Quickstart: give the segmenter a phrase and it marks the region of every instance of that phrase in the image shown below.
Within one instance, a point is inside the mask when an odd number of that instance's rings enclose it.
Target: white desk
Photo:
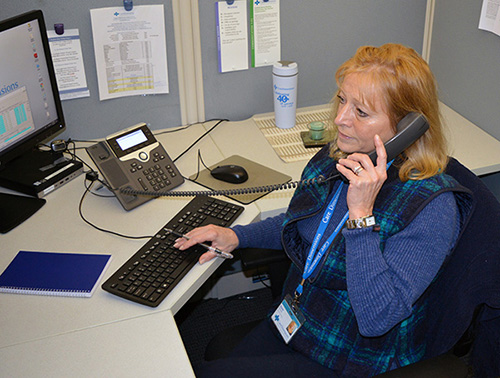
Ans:
[[[451,150],[450,154],[477,175],[480,176],[500,171],[500,141],[496,139],[453,110],[445,104],[441,104],[441,110],[447,130],[449,145]]]
[[[174,321],[173,316],[223,261],[215,258],[211,263],[195,266],[192,270],[158,308],[154,309],[127,301],[98,289],[90,299],[0,294],[0,376],[104,376],[194,376]],[[48,203],[32,217],[11,232],[1,236],[0,271],[4,269],[19,250],[33,250],[92,253],[112,253],[113,259],[104,279],[106,279],[146,242],[129,240],[95,231],[78,218],[78,204],[84,189],[83,175],[47,196]],[[284,163],[274,152],[252,119],[239,122],[222,123],[175,164],[186,177],[196,172],[197,164],[196,152],[199,147],[207,165],[214,164],[232,155],[237,154],[287,174],[297,181],[306,162]],[[83,211],[86,217],[100,226],[128,234],[149,235],[160,229],[189,199],[173,198],[155,199],[127,213],[115,199],[90,196],[84,202]],[[450,126],[450,139],[453,155],[478,175],[500,171],[500,142],[490,136],[443,105],[443,113]],[[247,206],[237,223],[244,224],[281,212],[286,208],[292,194],[292,190],[272,193]],[[205,128],[200,124],[175,134],[164,134],[158,137],[173,159],[214,123],[206,123]],[[189,190],[195,188],[195,184],[186,182],[177,190]],[[137,358],[141,353],[152,353],[147,359]]]
[[[147,362],[154,364],[167,365],[176,375],[192,375],[185,350],[172,317],[217,268],[222,263],[222,259],[215,259],[206,264],[195,266],[160,305],[154,309],[125,300],[98,289],[91,298],[50,297],[31,295],[1,294],[0,300],[0,376],[29,376],[30,372],[39,377],[38,369],[55,369],[51,376],[65,376],[61,370],[65,365],[69,369],[90,363],[91,368],[80,370],[80,376],[95,376],[92,371],[105,371],[111,366],[116,369],[112,375],[143,376],[142,362],[134,366],[133,361],[141,359],[138,352],[148,353],[158,347],[163,359],[145,357]],[[147,240],[129,240],[94,230],[79,218],[78,205],[84,190],[83,175],[47,195],[47,203],[32,217],[9,233],[1,236],[0,270],[3,271],[19,250],[35,250],[61,252],[106,253],[112,254],[112,261],[105,275],[104,281],[144,244]],[[83,205],[83,213],[90,220],[101,227],[131,235],[153,235],[191,199],[165,198],[152,200],[129,212],[124,210],[116,199],[87,195]],[[165,134],[157,137],[174,158],[205,130],[199,125],[175,134]],[[186,177],[194,173],[197,167],[196,150],[178,160],[177,166]],[[247,205],[236,223],[247,224],[259,218],[259,212],[255,204]],[[206,137],[197,147],[202,148],[205,156],[220,156],[211,139]],[[124,338],[115,340],[112,336],[120,333],[125,327],[131,336],[128,342],[135,344],[137,348],[121,345]],[[150,339],[154,323],[161,323],[163,318],[165,325],[154,339]],[[178,190],[200,190],[197,185],[186,181]],[[84,345],[93,344],[90,361]],[[28,363],[32,366],[21,374],[19,368]],[[163,343],[154,342],[162,335],[169,335]],[[122,366],[119,362],[125,359],[131,362]],[[37,348],[43,344],[43,353]],[[173,353],[168,345],[174,345]],[[142,334],[143,326],[147,332]]]
[[[137,317],[53,336],[0,349],[0,376],[5,377],[162,377],[195,377],[174,320],[173,315],[170,311],[160,311]]]

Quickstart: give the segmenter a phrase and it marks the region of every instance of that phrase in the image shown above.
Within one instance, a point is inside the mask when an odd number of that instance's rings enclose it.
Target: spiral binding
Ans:
[[[22,287],[2,286],[0,289],[0,293],[21,294],[52,296],[79,297],[90,297],[92,291],[86,290],[77,290],[55,289],[34,288],[28,287]]]
[[[135,196],[147,196],[158,197],[162,196],[173,197],[181,197],[186,196],[190,197],[195,196],[224,196],[252,194],[266,192],[270,192],[278,190],[283,190],[294,189],[300,187],[322,184],[332,179],[333,177],[328,178],[328,179],[321,175],[311,179],[309,179],[298,181],[291,181],[286,183],[247,188],[213,190],[193,191],[170,191],[166,192],[148,191],[137,190],[130,187],[120,188],[119,192],[126,195]]]

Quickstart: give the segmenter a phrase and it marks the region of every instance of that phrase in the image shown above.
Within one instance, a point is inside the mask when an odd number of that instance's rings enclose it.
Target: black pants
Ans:
[[[194,368],[197,377],[227,377],[250,378],[278,377],[283,376],[290,377],[335,377],[335,373],[331,370],[310,359],[286,345],[270,320],[266,319],[250,332],[234,350],[229,357],[204,363]]]

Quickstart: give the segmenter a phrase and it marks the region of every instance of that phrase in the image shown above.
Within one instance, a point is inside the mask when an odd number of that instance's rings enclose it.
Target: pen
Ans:
[[[216,248],[204,243],[196,243],[211,251],[215,253],[220,257],[222,257],[228,259],[232,259],[233,257],[232,253],[221,251],[220,249]],[[183,238],[187,240],[191,240],[189,239],[191,238],[186,235],[182,234],[170,229],[166,228],[164,230],[175,235]]]

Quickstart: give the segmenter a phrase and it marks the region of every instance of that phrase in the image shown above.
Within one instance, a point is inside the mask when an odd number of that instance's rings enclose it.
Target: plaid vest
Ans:
[[[349,301],[346,281],[345,242],[343,236],[339,234],[314,276],[305,285],[300,301],[300,307],[307,320],[291,341],[290,346],[318,362],[330,368],[340,375],[348,377],[367,377],[389,370],[394,363],[399,367],[421,360],[425,351],[425,331],[419,328],[420,321],[426,315],[427,309],[425,292],[414,305],[412,315],[394,327],[385,335],[378,337],[363,337],[359,332],[354,313]],[[380,245],[383,252],[386,240],[407,226],[424,206],[443,191],[454,191],[460,211],[465,215],[470,207],[470,199],[468,193],[452,177],[442,174],[424,180],[401,182],[397,175],[397,169],[391,167],[388,172],[388,179],[382,188],[375,203],[374,214],[381,227],[380,236]],[[324,210],[331,187],[327,185],[318,185],[298,189],[292,199],[285,218],[282,239],[285,250],[293,262],[290,269],[283,294],[293,294],[302,276],[305,258],[310,246],[300,238],[296,228],[296,222]],[[327,149],[322,149],[304,169],[303,179],[325,175],[335,170],[335,163],[328,155]]]

